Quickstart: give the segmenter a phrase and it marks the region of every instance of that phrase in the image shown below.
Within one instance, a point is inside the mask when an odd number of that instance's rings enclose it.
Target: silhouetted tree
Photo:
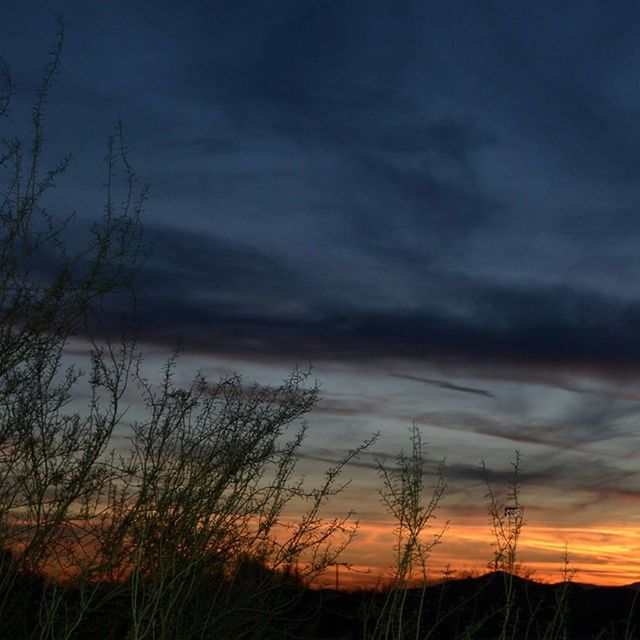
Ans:
[[[0,637],[75,638],[95,634],[98,626],[113,622],[119,638],[253,637],[256,625],[263,625],[291,605],[292,567],[303,581],[323,570],[352,539],[356,527],[349,514],[327,519],[321,514],[329,498],[342,489],[337,480],[345,464],[363,447],[356,448],[327,472],[321,486],[309,487],[294,473],[305,430],[303,417],[317,403],[318,387],[307,384],[309,374],[295,370],[279,388],[246,385],[238,375],[210,383],[199,374],[184,388],[174,382],[175,357],[168,361],[158,384],[145,379],[139,346],[124,334],[114,341],[114,331],[105,320],[105,299],[116,291],[131,291],[144,255],[139,217],[148,192],[139,186],[129,161],[121,124],[107,141],[105,203],[81,250],[72,250],[69,235],[73,215],[59,217],[45,207],[48,194],[68,168],[72,156],[66,154],[50,168],[43,165],[45,105],[60,63],[64,32],[61,23],[32,108],[29,141],[5,134],[0,159],[0,551]],[[145,413],[132,425],[127,448],[117,450],[111,438],[127,410],[122,400],[126,390],[136,393]],[[10,124],[13,85],[8,66],[0,59],[0,127]],[[67,361],[65,349],[74,335],[90,345],[88,376]],[[84,409],[72,409],[71,400],[79,396],[80,384],[87,403]],[[290,519],[285,510],[295,504],[301,516]],[[284,432],[296,422],[299,426],[288,440]],[[39,576],[33,585],[26,576]]]

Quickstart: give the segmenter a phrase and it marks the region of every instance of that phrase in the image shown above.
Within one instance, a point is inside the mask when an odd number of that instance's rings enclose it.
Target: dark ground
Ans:
[[[169,637],[176,640],[189,640],[196,637],[221,639],[242,638],[277,639],[281,638],[354,640],[381,639],[384,635],[374,633],[377,621],[391,621],[397,630],[401,618],[391,612],[388,593],[367,591],[351,592],[306,589],[295,582],[279,580],[265,590],[264,574],[255,589],[248,583],[223,586],[218,581],[197,594],[189,608],[189,618],[177,623]],[[549,585],[513,576],[513,597],[508,638],[513,640],[640,640],[640,599],[637,585],[622,587],[600,587],[575,583]],[[494,573],[479,577],[449,581],[429,586],[425,589],[420,629],[417,622],[422,589],[395,592],[396,602],[404,601],[402,620],[403,638],[438,640],[491,640],[499,637],[505,614],[505,585],[509,578],[506,574]],[[133,636],[130,610],[131,592],[121,584],[117,586],[102,585],[84,619],[70,637],[74,640],[123,640]],[[0,636],[20,640],[40,637],[37,628],[44,585],[40,579],[21,576],[14,583],[11,596],[15,604],[4,610]],[[223,593],[225,604],[215,607],[212,619],[220,620],[218,628],[203,636],[186,630],[190,623],[194,629],[210,607],[213,593],[219,602]],[[63,597],[65,610],[71,611],[80,598],[75,590],[67,588]]]
[[[513,618],[515,622],[513,638],[519,639],[559,638],[573,640],[640,638],[640,598],[635,602],[637,591],[634,587],[600,587],[575,583],[550,585],[513,577],[514,595]],[[472,637],[476,640],[489,640],[498,636],[504,619],[505,589],[504,574],[497,573],[475,578],[453,580],[427,588],[423,615],[422,636],[429,633],[430,640],[449,640]],[[311,600],[317,599],[319,612],[316,638],[362,638],[366,619],[370,629],[383,605],[385,596],[368,592],[345,593],[326,590],[305,596]],[[407,593],[406,618],[409,626],[413,622],[422,590],[412,590]],[[558,616],[563,609],[559,604],[564,590],[566,606],[563,617]]]

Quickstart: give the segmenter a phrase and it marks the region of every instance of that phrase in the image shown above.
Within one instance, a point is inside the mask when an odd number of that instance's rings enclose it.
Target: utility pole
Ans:
[[[327,565],[327,567],[335,566],[335,592],[339,591],[340,584],[339,581],[339,567],[345,567],[347,571],[356,573],[369,574],[371,573],[371,568],[367,568],[366,570],[359,570],[354,568],[350,563],[344,562],[334,562]]]
[[[337,592],[339,589],[339,566],[343,566],[347,568],[347,570],[351,570],[349,563],[341,562],[336,562],[331,564],[335,567],[335,591]]]

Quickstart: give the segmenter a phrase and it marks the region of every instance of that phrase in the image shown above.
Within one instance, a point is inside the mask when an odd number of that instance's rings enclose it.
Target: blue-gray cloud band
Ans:
[[[152,256],[142,275],[148,287],[141,295],[138,313],[143,339],[171,343],[179,339],[185,347],[205,351],[298,360],[428,359],[433,358],[500,361],[516,364],[563,365],[636,368],[640,362],[640,302],[567,287],[510,286],[484,279],[450,278],[445,296],[436,295],[441,286],[438,272],[425,273],[424,287],[427,295],[430,288],[436,293],[417,308],[376,309],[375,300],[382,283],[373,278],[359,294],[348,301],[349,286],[332,273],[323,274],[243,244],[181,232],[177,229],[158,228],[147,231],[153,246]]]

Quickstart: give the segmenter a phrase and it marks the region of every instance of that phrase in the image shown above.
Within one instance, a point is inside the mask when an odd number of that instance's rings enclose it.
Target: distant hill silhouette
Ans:
[[[424,638],[428,633],[429,640],[496,640],[503,618],[506,580],[512,580],[517,621],[510,636],[517,640],[640,640],[640,605],[640,583],[619,587],[602,587],[590,584],[568,583],[545,584],[498,572],[477,577],[449,580],[426,587],[421,628],[417,638]],[[379,591],[338,592],[328,589],[308,589],[295,581],[279,580],[274,582],[274,589],[281,591],[281,608],[272,610],[273,618],[256,620],[256,625],[263,625],[260,638],[305,638],[309,640],[363,640],[381,614],[387,593]],[[104,598],[108,605],[95,607],[73,638],[97,640],[111,640],[128,637],[130,626],[127,594],[114,593],[112,598]],[[21,605],[12,612],[14,630],[13,639],[31,638],[44,583],[37,577],[19,574],[15,576],[14,591]],[[422,589],[410,589],[405,592],[405,618],[409,626],[415,623]],[[554,634],[547,633],[559,611],[558,602],[561,594],[565,594],[566,614]],[[63,597],[68,605],[73,606],[79,595],[72,589],[66,589]],[[248,587],[257,576],[255,567],[247,567],[246,575]],[[104,584],[100,588],[103,597],[118,586]],[[227,587],[215,579],[209,587],[213,590]],[[207,599],[207,593],[199,593],[198,598]]]
[[[634,600],[640,586],[636,584],[620,587],[602,587],[590,584],[572,583],[546,584],[512,576],[518,619],[513,638],[535,640],[544,638],[558,610],[558,597],[564,591],[566,595],[566,618],[562,623],[562,634],[546,636],[568,640],[623,639],[627,630],[637,629],[629,638],[639,638],[640,614]],[[452,640],[466,637],[465,631],[475,629],[474,640],[492,640],[497,637],[503,617],[505,574],[497,572],[477,577],[451,580],[427,587],[421,636],[431,629],[430,640]],[[373,618],[383,602],[384,595],[368,592],[342,593],[326,590],[315,596],[321,600],[319,622],[317,629],[318,638],[362,639],[363,619],[367,614]],[[407,591],[407,619],[411,619],[418,605],[421,589]]]

